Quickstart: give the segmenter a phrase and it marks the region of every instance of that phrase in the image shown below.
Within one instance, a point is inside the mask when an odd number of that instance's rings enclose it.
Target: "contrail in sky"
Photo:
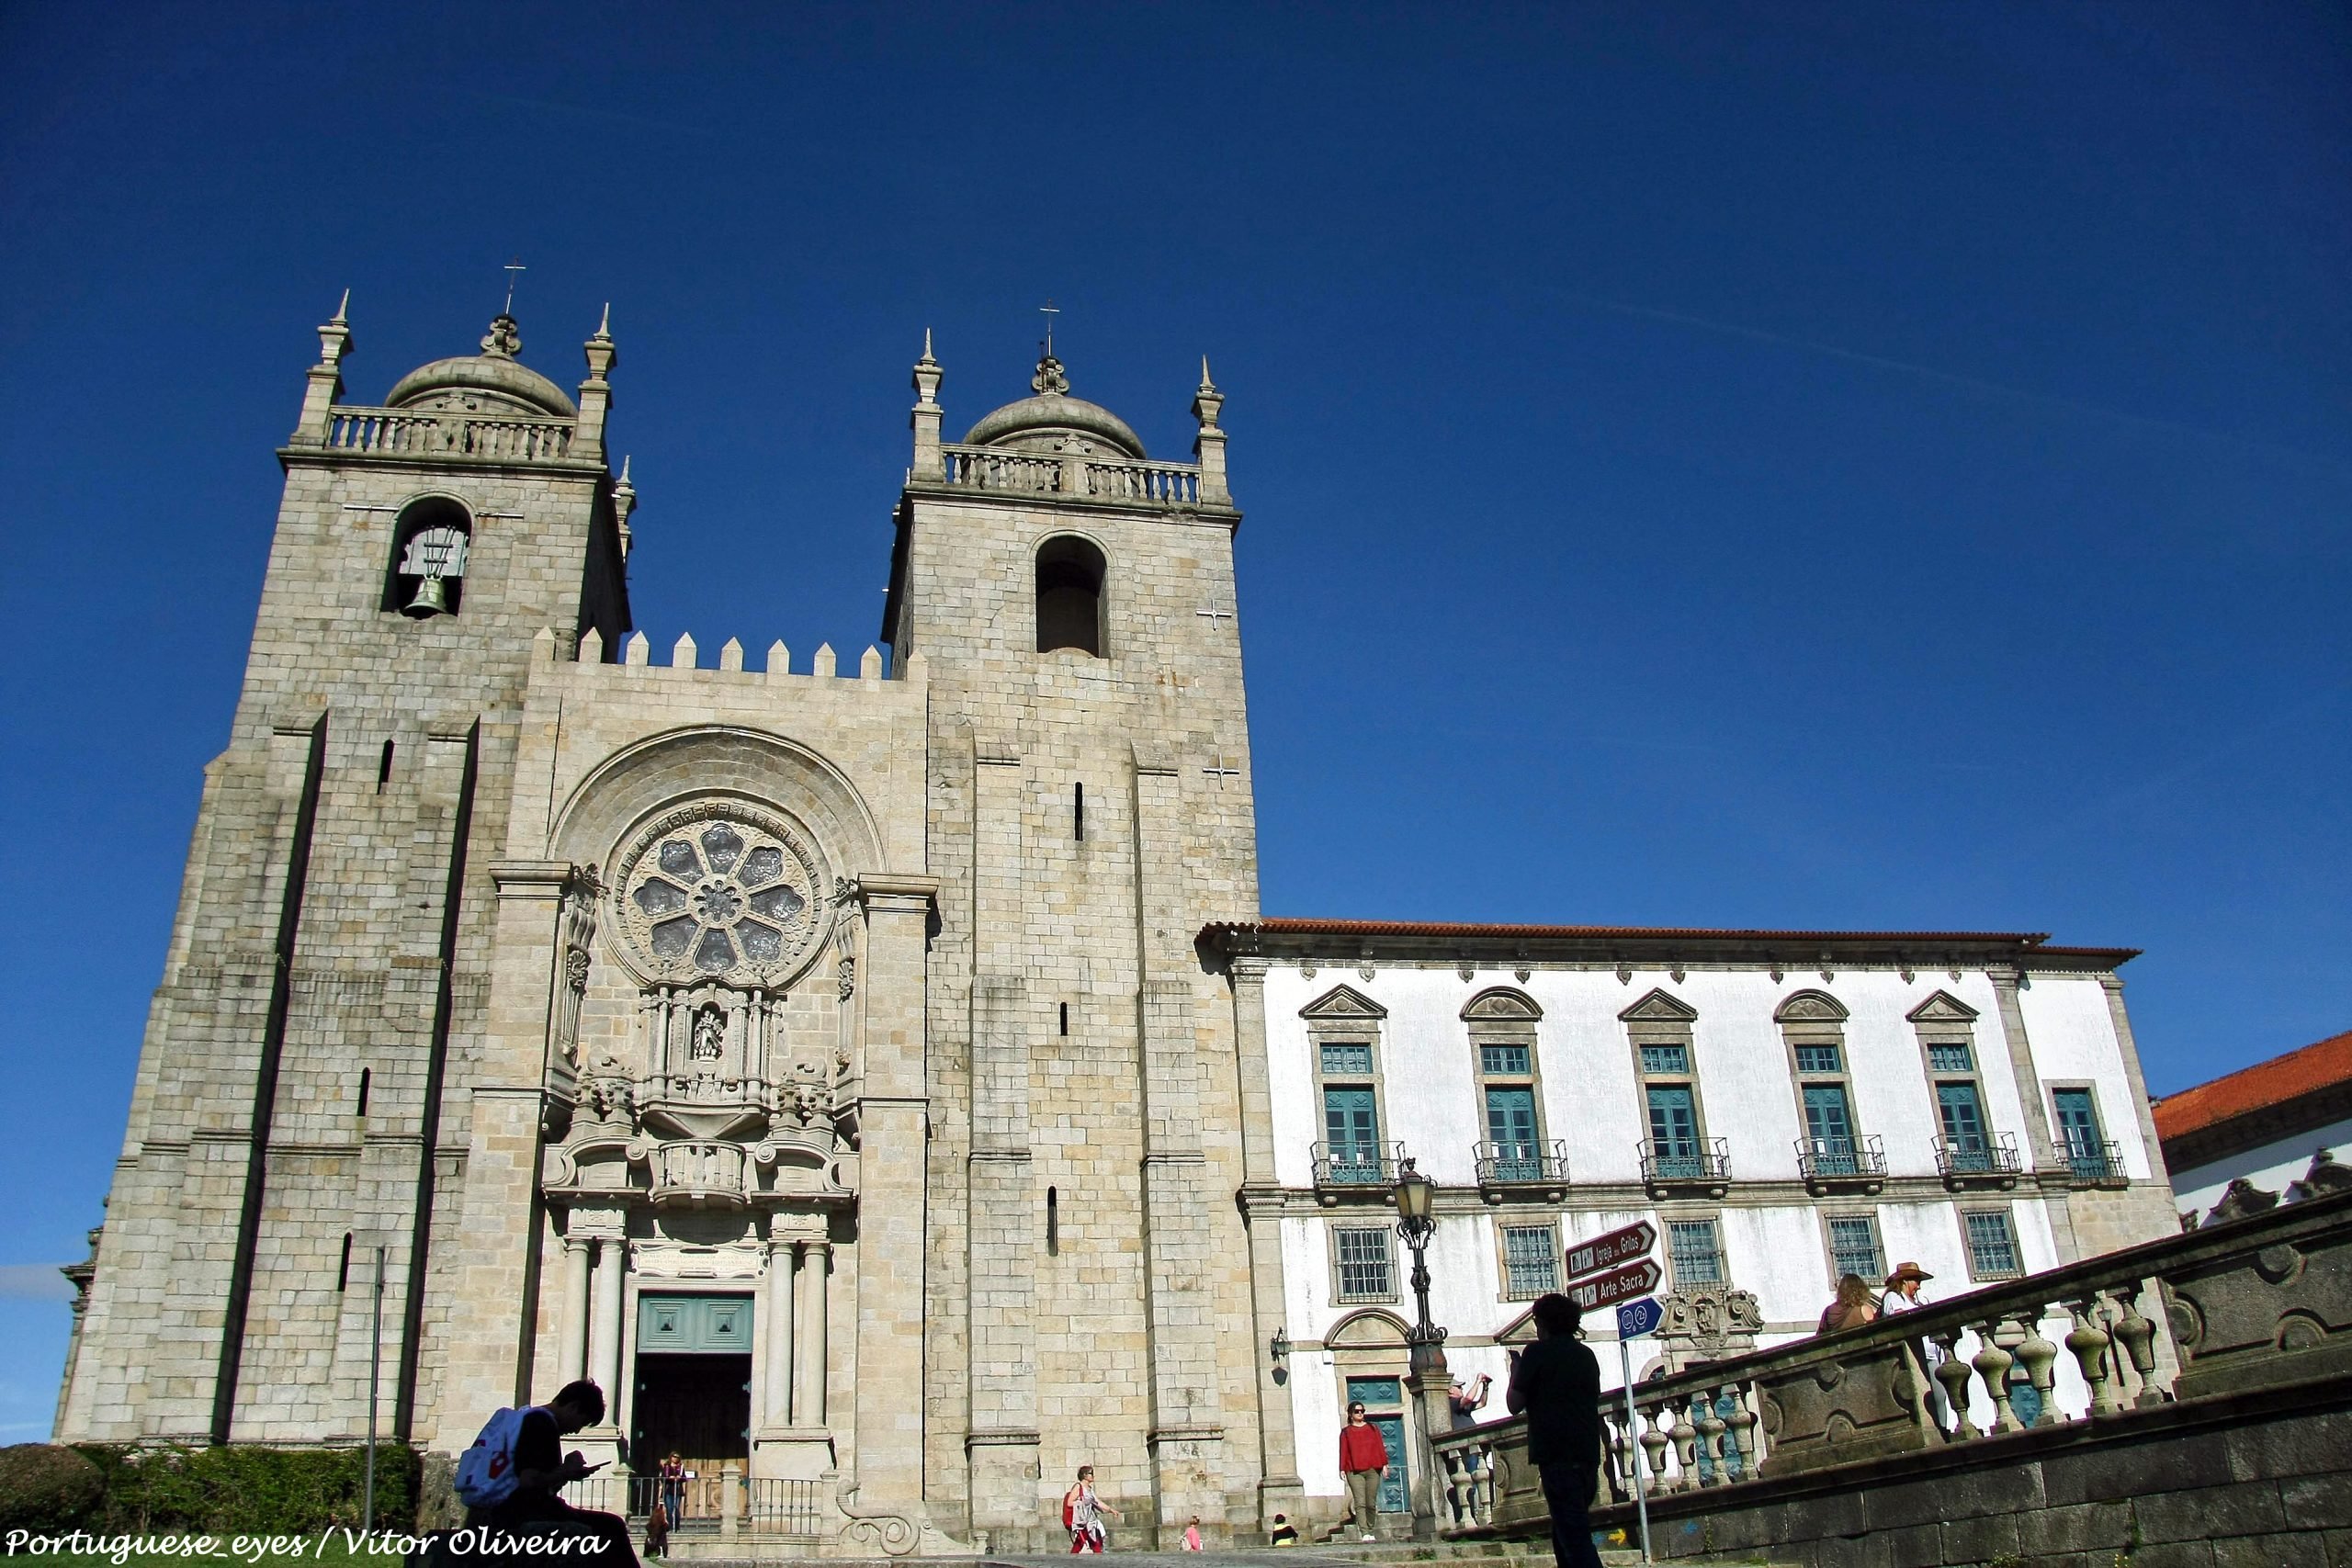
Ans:
[[[2339,467],[2340,459],[2250,436],[2213,430],[2026,389],[1811,340],[1679,312],[1635,305],[1562,289],[1562,296],[1591,308],[1625,316],[1650,320],[1824,355],[1873,368],[1909,375],[1959,389],[2021,402],[2101,418],[2152,430],[2189,435]]]

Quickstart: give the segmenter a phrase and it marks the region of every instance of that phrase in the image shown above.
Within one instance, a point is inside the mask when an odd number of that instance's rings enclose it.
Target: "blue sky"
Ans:
[[[569,385],[605,301],[622,350],[614,429],[641,487],[634,603],[651,638],[861,649],[875,635],[921,332],[934,329],[952,432],[1024,390],[1044,299],[1077,390],[1125,414],[1158,456],[1183,456],[1200,354],[1226,389],[1269,913],[1744,926],[2031,930],[2143,949],[2126,991],[2153,1087],[2166,1091],[2352,1026],[2345,992],[2352,581],[2352,25],[2333,6],[714,7],[408,6],[388,8],[12,6],[0,10],[0,473],[7,503],[0,807],[17,849],[0,865],[0,994],[20,1131],[0,1152],[0,1443],[45,1433],[67,1318],[28,1268],[77,1257],[109,1177],[204,765],[226,734],[314,325],[352,288],[351,400],[374,400],[409,367],[473,347],[518,255],[525,359]]]

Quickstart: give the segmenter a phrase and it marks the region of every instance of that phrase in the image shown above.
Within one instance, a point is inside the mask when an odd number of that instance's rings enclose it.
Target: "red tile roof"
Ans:
[[[1774,944],[1820,944],[2010,949],[2019,956],[2090,960],[2098,967],[2117,965],[2139,955],[2138,949],[2046,945],[2048,933],[1939,931],[1847,931],[1442,922],[1266,917],[1253,922],[1214,922],[1202,934],[1215,942],[1228,942],[1253,935],[1298,937],[1376,938],[1500,942],[1739,942]]]
[[[2332,1088],[2352,1084],[2352,1032],[2347,1032],[2162,1099],[2154,1103],[2154,1117],[2160,1141],[2167,1145],[2230,1121],[2276,1107]]]
[[[1500,938],[1530,937],[1724,938],[1815,941],[1898,941],[1922,942],[1982,942],[2037,946],[2045,941],[2048,933],[1812,931],[1724,929],[1511,924],[1309,919],[1269,917],[1255,922],[1257,929],[1269,932],[1345,935],[1458,936]]]

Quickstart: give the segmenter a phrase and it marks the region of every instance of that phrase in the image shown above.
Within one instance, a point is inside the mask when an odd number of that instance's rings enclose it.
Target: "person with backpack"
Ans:
[[[581,1380],[565,1385],[547,1405],[499,1410],[458,1463],[456,1492],[468,1509],[467,1526],[507,1538],[540,1536],[594,1537],[600,1544],[594,1552],[564,1553],[560,1560],[578,1568],[639,1568],[625,1523],[613,1514],[578,1508],[561,1499],[560,1489],[602,1467],[588,1464],[580,1452],[561,1453],[560,1438],[603,1421],[605,1398],[594,1382]]]
[[[1102,1501],[1094,1487],[1094,1467],[1085,1464],[1077,1472],[1077,1480],[1063,1497],[1063,1521],[1071,1537],[1070,1554],[1102,1553],[1107,1551],[1107,1530],[1102,1521],[1105,1515],[1116,1519],[1119,1512]]]

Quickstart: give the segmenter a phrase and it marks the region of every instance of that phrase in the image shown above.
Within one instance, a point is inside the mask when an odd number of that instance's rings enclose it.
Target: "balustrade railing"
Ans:
[[[326,442],[328,448],[351,453],[437,458],[456,457],[507,461],[553,460],[568,457],[575,426],[571,420],[503,414],[489,415],[448,410],[395,410],[339,406],[331,410]]]
[[[638,1518],[648,1515],[658,1494],[659,1477],[605,1472],[571,1482],[560,1490],[563,1499],[577,1507]]]
[[[942,444],[944,484],[956,488],[1157,506],[1193,506],[1199,502],[1200,470],[1197,466],[1086,455]]]
[[[722,1523],[731,1508],[734,1517],[756,1532],[808,1536],[821,1534],[825,1511],[822,1483],[817,1481],[745,1477],[733,1464],[711,1470],[673,1484],[666,1495],[660,1476],[603,1473],[571,1482],[560,1490],[564,1499],[576,1506],[637,1519],[649,1516],[657,1498],[675,1507],[671,1528],[689,1532]]]
[[[1481,1187],[1536,1186],[1555,1187],[1567,1181],[1566,1140],[1525,1141],[1481,1141],[1474,1144],[1474,1159],[1476,1179]]]
[[[651,1151],[650,1201],[657,1206],[729,1208],[743,1206],[747,1194],[746,1149],[734,1143],[698,1140],[680,1140],[661,1144]]]
[[[1387,1188],[1396,1180],[1398,1163],[1407,1157],[1402,1142],[1361,1142],[1314,1143],[1310,1149],[1314,1185],[1319,1189],[1340,1188]]]
[[[783,1534],[813,1536],[820,1533],[821,1518],[820,1483],[812,1480],[748,1479],[743,1483],[744,1517],[755,1530]]]
[[[1856,1183],[1883,1182],[1887,1169],[1882,1139],[1874,1135],[1862,1138],[1801,1138],[1795,1142],[1800,1169],[1804,1180],[1813,1183]]]
[[[2068,1142],[2060,1151],[2075,1183],[2091,1186],[2128,1186],[2129,1178],[2121,1160],[2119,1143],[2113,1141],[2096,1142],[2076,1140]]]
[[[2022,1170],[2013,1134],[2004,1133],[1993,1136],[1956,1139],[1938,1137],[1933,1145],[1939,1173],[1949,1184],[1958,1185],[1983,1181],[2013,1186]]]
[[[1638,1145],[1643,1179],[1650,1187],[1699,1186],[1718,1189],[1728,1183],[1728,1140],[1718,1137],[1710,1139],[1642,1140]]]
[[[2345,1302],[2352,1297],[2352,1194],[2345,1192],[2150,1243],[1884,1318],[1865,1327],[1811,1337],[1635,1385],[1631,1424],[1621,1392],[1603,1394],[1608,1446],[1598,1503],[1630,1502],[1635,1471],[1649,1495],[1671,1496],[2043,1428],[2113,1419],[2183,1399],[2291,1385],[2341,1363]],[[1442,1483],[1443,1533],[1532,1531],[1547,1518],[1536,1473],[1527,1462],[1524,1420],[1515,1417],[1433,1437]]]

